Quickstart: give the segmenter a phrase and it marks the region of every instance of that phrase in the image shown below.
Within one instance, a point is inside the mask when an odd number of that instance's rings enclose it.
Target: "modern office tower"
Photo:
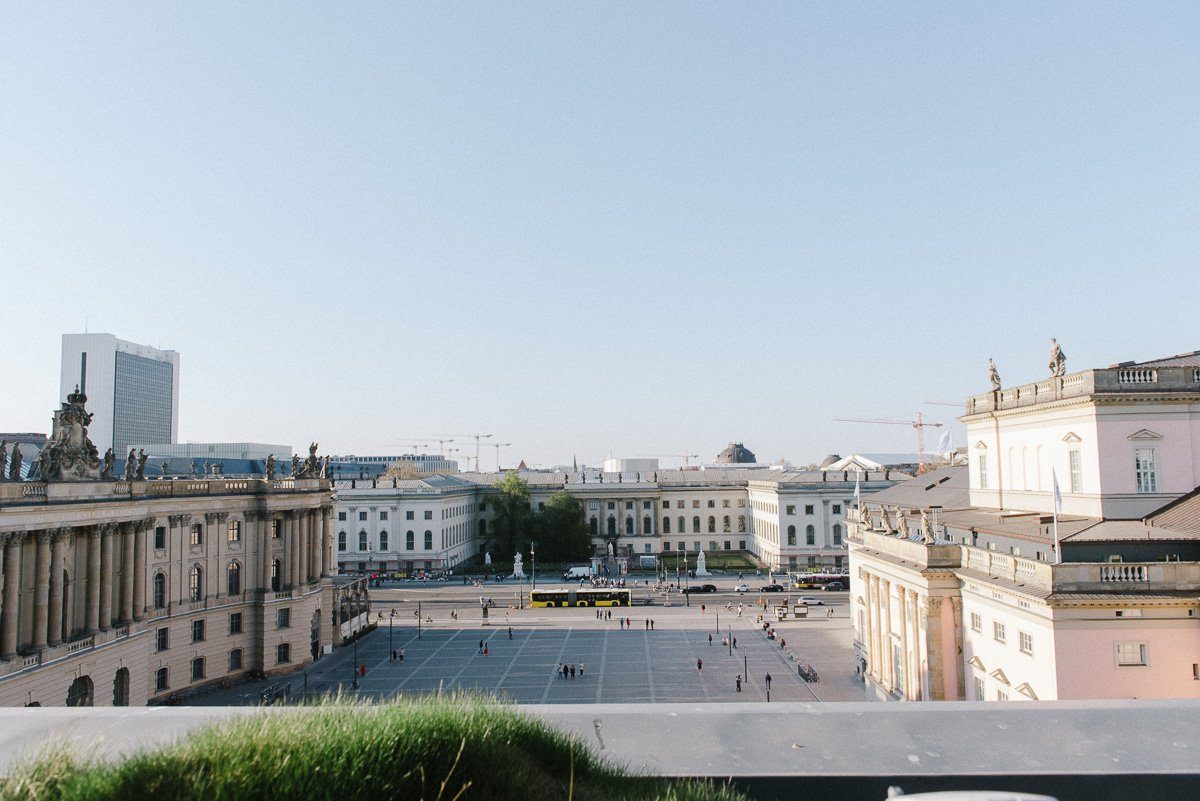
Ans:
[[[101,453],[111,446],[121,459],[131,446],[147,443],[177,443],[178,432],[179,352],[172,350],[162,350],[122,340],[111,334],[64,334],[62,344],[60,401],[64,401],[77,385],[88,398],[88,408],[95,414],[89,430],[93,442]]]

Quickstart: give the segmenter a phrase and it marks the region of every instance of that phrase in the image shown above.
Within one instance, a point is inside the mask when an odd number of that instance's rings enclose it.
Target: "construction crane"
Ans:
[[[496,462],[497,472],[501,471],[500,470],[500,449],[504,447],[512,446],[512,443],[491,443],[489,444],[496,448]]]
[[[480,439],[489,438],[495,435],[492,434],[473,434],[468,436],[475,438],[476,449],[475,458],[476,472],[480,472]]]
[[[940,427],[944,424],[940,422],[930,422],[923,420],[922,414],[918,412],[915,420],[877,419],[853,418],[835,418],[836,421],[900,425],[910,426],[916,430],[917,434],[918,474],[925,473],[925,467],[923,429],[929,427]]]

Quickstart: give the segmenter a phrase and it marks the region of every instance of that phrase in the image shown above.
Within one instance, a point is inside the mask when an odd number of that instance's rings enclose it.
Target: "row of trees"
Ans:
[[[550,496],[542,509],[533,510],[528,483],[515,473],[508,473],[485,499],[493,511],[493,528],[492,539],[496,554],[506,560],[517,552],[528,555],[530,543],[536,543],[536,553],[538,561],[553,562],[567,562],[585,559],[593,554],[593,546],[581,502],[562,490]]]

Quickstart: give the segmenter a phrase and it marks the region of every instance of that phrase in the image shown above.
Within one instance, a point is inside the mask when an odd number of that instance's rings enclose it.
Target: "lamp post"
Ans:
[[[729,655],[732,656],[732,645],[731,624],[727,624],[727,641],[729,648]]]
[[[684,575],[685,589],[684,588],[685,600],[686,607],[690,607],[690,579],[686,553],[686,551],[683,558]]]
[[[394,655],[395,653],[393,645],[393,638],[394,620],[397,615],[395,608],[393,607],[390,612],[389,617],[389,656],[394,661]]]
[[[531,565],[531,575],[532,589],[536,589],[536,554],[535,552],[536,542],[531,541],[530,545]]]

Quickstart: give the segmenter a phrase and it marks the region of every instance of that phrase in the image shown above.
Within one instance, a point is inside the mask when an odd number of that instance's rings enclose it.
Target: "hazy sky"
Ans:
[[[46,430],[57,399],[61,334],[87,329],[181,351],[181,439],[281,442],[343,453],[398,452],[412,438],[485,432],[513,445],[504,456],[540,464],[691,452],[710,458],[730,440],[742,441],[764,460],[813,461],[830,452],[913,450],[910,428],[834,423],[835,416],[953,418],[957,409],[921,405],[986,390],[986,358],[993,356],[1007,384],[1043,378],[1050,336],[1059,337],[1073,370],[1200,349],[1196,309],[1200,277],[1200,11],[1194,3],[480,3],[474,4],[4,3],[0,16],[0,430]]]

